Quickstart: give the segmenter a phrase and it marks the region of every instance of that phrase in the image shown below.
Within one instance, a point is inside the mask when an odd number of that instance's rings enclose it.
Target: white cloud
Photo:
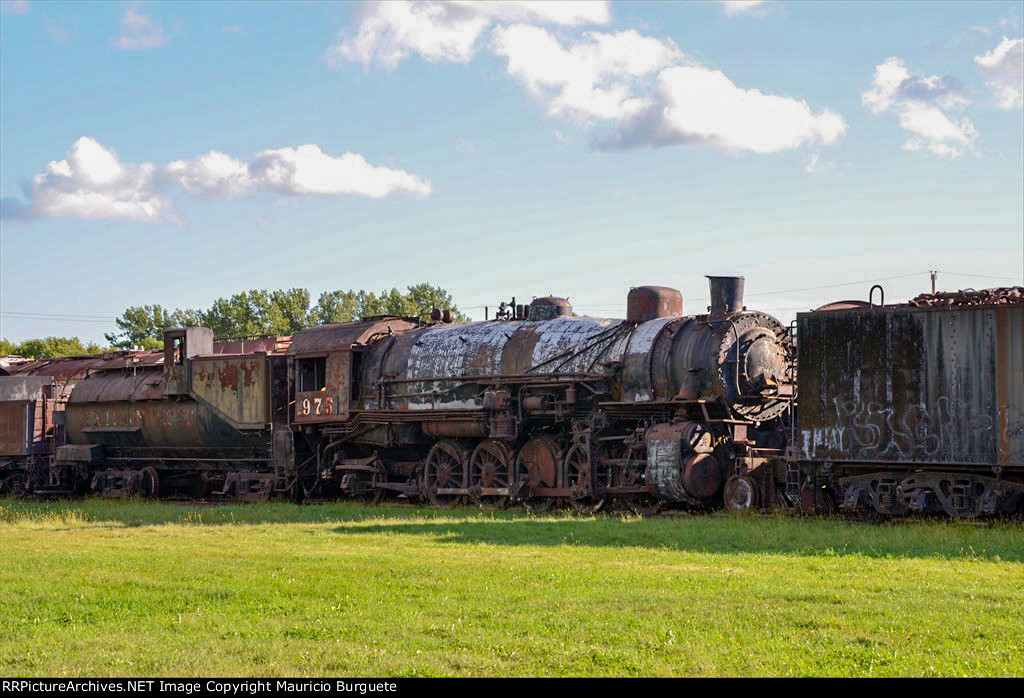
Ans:
[[[161,25],[150,18],[136,11],[133,7],[129,6],[123,11],[121,22],[121,33],[114,41],[114,45],[124,50],[139,50],[159,47],[167,44],[167,38]]]
[[[601,121],[619,124],[613,136],[600,144],[605,148],[704,143],[727,149],[771,153],[812,143],[830,145],[846,132],[844,119],[827,109],[814,113],[805,101],[737,87],[722,72],[696,65],[670,40],[641,35],[636,29],[617,32],[579,31],[579,27],[610,22],[608,3],[506,3],[470,2],[423,2],[363,5],[354,31],[346,31],[327,53],[331,62],[351,61],[394,68],[407,56],[417,54],[429,61],[467,62],[482,49],[506,59],[506,71],[544,104],[548,116],[567,118],[589,127]],[[750,11],[755,3],[742,6],[724,5],[727,13]],[[556,32],[543,25],[560,25]]]
[[[315,145],[304,145],[297,148],[285,148],[263,151],[254,161],[251,166],[252,173],[261,188],[287,194],[309,194],[330,195],[353,194],[377,198],[381,198],[397,191],[403,191],[426,196],[433,190],[430,183],[403,170],[374,166],[368,163],[363,156],[349,152],[337,157],[325,154]]]
[[[336,157],[326,154],[316,144],[262,151],[249,163],[220,152],[212,151],[188,161],[176,160],[162,167],[149,163],[123,163],[115,153],[92,138],[82,137],[74,143],[63,160],[53,161],[25,187],[25,202],[7,199],[3,203],[3,217],[23,219],[69,217],[92,219],[127,219],[148,222],[176,220],[169,201],[164,195],[167,190],[180,187],[190,194],[214,198],[235,198],[266,192],[288,195],[357,195],[378,199],[400,191],[421,195],[431,194],[430,182],[402,170],[371,165],[360,154],[348,153]]]
[[[637,79],[654,74],[660,69],[682,59],[683,55],[671,40],[663,41],[641,35],[633,30],[616,33],[587,32],[582,40],[565,49],[546,29],[527,25],[515,25],[508,27],[499,27],[494,32],[493,51],[508,59],[507,70],[510,75],[522,81],[530,92],[546,100],[548,115],[563,115],[578,118],[620,119],[636,112],[647,104],[646,100],[634,96],[632,86]]]
[[[1001,109],[1008,110],[1022,107],[1022,83],[1024,83],[1024,38],[1010,39],[1004,36],[999,44],[987,53],[974,57],[974,61],[986,75],[987,83],[994,91],[996,104]]]
[[[496,22],[525,21],[566,26],[607,23],[610,19],[608,2],[481,2],[464,0],[448,3],[423,1],[364,3],[357,12],[357,28],[355,32],[345,29],[327,52],[328,62],[335,67],[345,61],[361,63],[367,68],[374,63],[392,69],[414,52],[429,61],[467,62],[476,53],[481,35]]]
[[[967,116],[954,121],[946,112],[964,108],[970,103],[954,79],[948,77],[912,75],[901,58],[891,57],[876,67],[873,86],[862,94],[862,103],[874,114],[892,112],[898,114],[900,126],[913,136],[902,145],[905,150],[916,151],[925,149],[940,157],[958,158],[977,139],[977,130]]]
[[[180,160],[172,161],[163,168],[163,177],[165,181],[180,186],[190,194],[221,198],[239,197],[249,194],[257,187],[247,163],[217,151],[211,151],[188,161]]]
[[[659,73],[654,99],[647,108],[621,122],[614,136],[603,144],[606,149],[644,145],[659,146],[682,144],[707,144],[727,150],[773,153],[815,143],[827,145],[833,143],[845,133],[846,125],[841,116],[827,109],[815,114],[805,101],[738,87],[722,71],[696,66],[675,66]]]
[[[35,176],[25,192],[29,203],[5,202],[5,218],[13,211],[14,217],[31,218],[72,217],[91,219],[130,219],[153,222],[170,216],[169,202],[158,194],[154,181],[156,168],[152,163],[122,164],[116,154],[92,138],[82,137],[75,141],[63,160],[48,162],[44,172]]]
[[[291,195],[359,195],[380,199],[400,190],[420,195],[430,195],[432,187],[429,182],[402,170],[373,166],[361,155],[349,152],[337,157],[324,153],[318,146],[309,144],[293,148],[284,148],[262,151],[252,162],[247,163],[220,152],[212,151],[189,161],[174,161],[165,167],[165,176],[190,193],[213,197],[239,197],[262,191]]]
[[[762,14],[765,10],[765,0],[721,0],[720,3],[726,15],[731,16],[735,16],[745,14]]]

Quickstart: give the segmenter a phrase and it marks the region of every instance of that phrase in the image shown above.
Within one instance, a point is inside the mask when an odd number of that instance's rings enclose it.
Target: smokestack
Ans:
[[[743,299],[744,277],[740,276],[707,276],[709,282],[711,303],[709,312],[711,321],[722,319],[732,314],[743,310]]]

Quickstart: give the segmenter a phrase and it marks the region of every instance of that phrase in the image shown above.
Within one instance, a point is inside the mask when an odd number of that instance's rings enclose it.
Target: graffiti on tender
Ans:
[[[1000,437],[1001,450],[1003,443],[1011,459],[1018,460],[1024,460],[1024,412],[1017,405],[1002,405],[1000,409],[999,420],[1002,427]]]
[[[953,401],[945,396],[939,397],[931,408],[923,403],[912,404],[899,411],[877,402],[861,402],[845,396],[834,397],[835,423],[831,426],[801,430],[803,458],[834,457],[841,459],[896,461],[972,462],[987,461],[998,446],[1013,459],[1024,458],[1024,414],[1016,405],[1001,405],[995,423],[991,414],[972,413],[967,405]]]

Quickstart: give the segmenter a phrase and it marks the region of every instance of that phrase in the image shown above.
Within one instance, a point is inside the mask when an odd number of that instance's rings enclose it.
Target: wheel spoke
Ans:
[[[485,501],[502,504],[508,499],[501,495],[489,494],[485,495],[480,492],[484,489],[504,489],[508,487],[509,477],[509,466],[511,462],[511,455],[507,447],[502,442],[494,441],[481,441],[472,453],[470,461],[470,481],[468,485],[474,493],[474,497],[479,504]]]

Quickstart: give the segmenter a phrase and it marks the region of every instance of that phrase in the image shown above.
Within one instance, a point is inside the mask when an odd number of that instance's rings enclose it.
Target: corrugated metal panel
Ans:
[[[71,404],[123,401],[161,400],[162,373],[158,368],[150,367],[130,371],[122,370],[112,370],[93,373],[83,380],[79,381],[69,400]]]
[[[806,459],[875,463],[942,463],[987,466],[1020,462],[1022,427],[1019,420],[1022,391],[1022,306],[921,309],[901,307],[799,314],[799,410],[800,450]]]

